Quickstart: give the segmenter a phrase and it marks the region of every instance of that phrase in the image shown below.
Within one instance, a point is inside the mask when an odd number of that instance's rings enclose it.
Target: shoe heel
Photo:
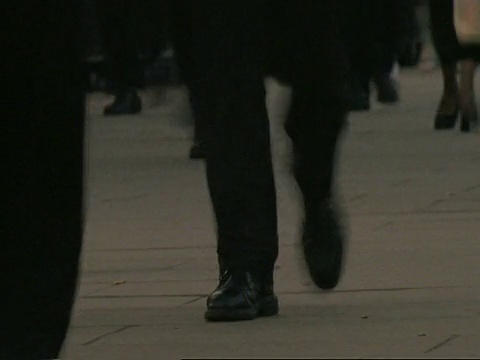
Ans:
[[[437,130],[445,130],[454,128],[457,121],[458,113],[457,111],[455,114],[449,115],[438,115],[435,117],[434,124],[434,128]],[[463,125],[463,120],[462,123]]]
[[[462,116],[461,121],[461,126],[460,128],[461,132],[470,132],[471,128],[470,124],[470,120],[469,117],[465,116]]]
[[[259,308],[258,315],[263,317],[274,316],[278,314],[279,312],[278,298],[275,296],[270,296],[269,298],[263,299],[259,305]]]
[[[460,130],[463,132],[467,133],[476,130],[478,126],[478,120],[476,115],[463,115],[461,119],[461,125]]]

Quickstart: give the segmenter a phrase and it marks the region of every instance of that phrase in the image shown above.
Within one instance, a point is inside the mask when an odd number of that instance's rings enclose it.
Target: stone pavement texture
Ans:
[[[402,102],[395,106],[374,105],[372,112],[353,114],[340,152],[339,189],[348,218],[350,238],[346,271],[339,287],[331,293],[318,292],[310,282],[301,258],[298,243],[299,207],[296,188],[288,172],[289,142],[281,127],[290,90],[268,80],[268,103],[271,114],[279,215],[280,253],[277,265],[276,286],[281,307],[279,316],[242,323],[206,323],[203,319],[206,295],[216,286],[217,275],[214,226],[202,162],[189,160],[187,156],[191,140],[192,124],[185,91],[181,88],[156,89],[142,94],[146,102],[146,110],[137,117],[103,118],[100,110],[109,97],[99,94],[90,95],[88,125],[88,210],[81,282],[73,321],[65,352],[65,359],[96,360],[140,360],[196,358],[399,358],[480,357],[480,134],[461,134],[459,130],[433,132],[433,117],[441,91],[441,74],[437,71],[404,70],[400,74]]]

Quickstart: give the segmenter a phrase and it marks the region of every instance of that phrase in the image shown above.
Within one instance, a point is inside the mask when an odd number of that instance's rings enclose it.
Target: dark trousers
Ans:
[[[4,151],[2,155],[2,204],[0,232],[2,238],[0,285],[0,359],[33,360],[56,358],[63,343],[69,322],[76,287],[83,226],[83,183],[84,90],[86,83],[80,57],[80,12],[75,1],[55,0],[45,3],[7,1],[8,16],[3,20],[9,30],[8,35],[1,35],[3,69],[1,79],[2,88],[8,89],[1,103],[1,138]]]
[[[183,7],[193,6],[191,42],[195,71],[191,79],[191,86],[206,113],[207,153],[206,163],[208,184],[217,224],[219,261],[221,268],[246,268],[256,275],[270,281],[278,251],[276,196],[272,164],[268,116],[265,101],[264,76],[270,73],[289,81],[293,91],[291,108],[286,126],[300,160],[301,168],[299,185],[308,198],[320,201],[331,193],[336,144],[345,120],[345,102],[343,97],[345,88],[346,60],[333,16],[335,1],[316,1],[289,1],[225,2],[221,1],[183,2]]]
[[[143,75],[143,71],[139,56],[139,39],[138,22],[140,21],[139,4],[142,1],[128,0],[97,0],[97,12],[99,25],[108,77],[111,80],[113,89],[118,92],[123,92],[129,90],[135,90],[142,86]]]
[[[168,34],[174,49],[176,62],[180,71],[181,82],[186,86],[189,92],[189,98],[194,120],[194,141],[203,142],[206,137],[206,133],[205,125],[207,120],[203,120],[208,116],[208,110],[204,108],[204,104],[199,98],[198,91],[201,91],[193,81],[193,77],[198,75],[202,70],[194,59],[194,43],[193,32],[196,28],[195,23],[194,6],[188,4],[183,1],[169,1],[166,8]]]
[[[349,56],[354,79],[362,89],[367,90],[372,79],[376,76],[389,76],[394,66],[399,48],[407,29],[409,22],[407,17],[411,16],[413,4],[412,0],[345,0],[342,2],[346,5],[345,12],[347,19],[345,30],[349,46]]]

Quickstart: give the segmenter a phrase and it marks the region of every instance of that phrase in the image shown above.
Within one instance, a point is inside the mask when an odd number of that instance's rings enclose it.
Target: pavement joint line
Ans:
[[[361,212],[349,211],[349,217],[356,217],[363,218],[361,217],[382,216],[402,216],[423,215],[446,214],[476,214],[480,213],[480,209],[472,209],[450,210],[428,210],[428,206],[427,208],[408,211],[392,212]]]
[[[84,346],[88,346],[94,343],[111,335],[116,334],[117,334],[131,328],[138,327],[138,325],[128,325],[124,326],[119,329],[114,330],[101,335],[93,339],[82,344]]]
[[[217,281],[218,279],[219,278],[215,278],[211,277],[213,278],[199,279],[171,279],[165,280],[161,279],[157,280],[130,280],[126,279],[124,284],[112,284],[113,280],[112,282],[92,282],[84,281],[83,284],[86,285],[112,285],[116,286],[128,284],[147,284],[170,283],[183,283],[200,282],[204,282]]]
[[[438,205],[442,204],[446,202],[451,199],[444,198],[443,199],[439,199],[435,200],[428,205],[424,208],[419,211],[432,211],[431,208],[437,205]]]
[[[319,290],[315,292],[283,292],[283,294],[304,294],[313,293],[311,294],[318,293],[351,293],[374,292],[387,292],[404,291],[427,290],[431,290],[454,289],[469,288],[471,287],[459,286],[429,286],[425,287],[412,287],[390,288],[384,288],[358,289],[354,289],[338,290],[327,292]]]
[[[118,202],[126,202],[139,200],[147,197],[152,193],[150,192],[144,192],[144,193],[133,195],[121,197],[104,198],[98,197],[97,198],[98,201],[104,204],[108,204]]]
[[[421,213],[428,214],[466,214],[470,213],[472,214],[476,214],[480,213],[480,209],[476,210],[472,209],[465,209],[461,210],[428,210]]]
[[[177,306],[178,307],[180,307],[191,304],[206,298],[206,296],[200,296],[196,298],[188,301]]]
[[[452,335],[443,341],[439,343],[431,348],[423,352],[426,353],[424,354],[430,353],[440,348],[456,339],[460,337],[460,335],[456,334],[454,334]]]
[[[471,287],[447,286],[432,286],[430,287],[408,287],[400,288],[366,289],[334,290],[336,291],[322,292],[321,290],[305,291],[293,291],[277,292],[278,294],[285,295],[299,295],[332,294],[358,293],[377,292],[389,292],[412,291],[437,290],[469,288]],[[147,295],[103,295],[83,296],[82,299],[111,299],[134,298],[154,298],[177,297],[205,297],[209,295],[204,293],[194,293],[192,294],[169,294]]]
[[[159,268],[152,269],[152,268],[143,269],[139,268],[131,268],[125,271],[146,272],[157,271],[162,272],[172,270],[183,265],[190,263],[196,260],[192,259],[189,259],[189,260],[184,262],[178,263],[174,265],[171,265]],[[89,270],[85,272],[89,274],[107,273],[114,272],[112,271],[93,270]]]
[[[164,267],[161,268],[161,271],[170,270],[172,270],[176,268],[195,261],[195,259],[188,259],[188,260],[180,262],[176,264]]]
[[[383,230],[393,225],[394,225],[395,222],[393,221],[388,221],[383,224],[373,229],[373,232],[377,232],[378,231]]]
[[[470,186],[463,189],[464,192],[468,192],[478,190],[480,190],[480,185],[472,185],[474,186]]]
[[[369,194],[367,193],[362,193],[351,197],[347,199],[346,200],[347,203],[351,203],[356,202],[363,199],[368,198]]]
[[[82,298],[87,296],[91,296],[97,293],[102,291],[107,290],[115,286],[117,286],[111,283],[109,283],[108,286],[105,286],[100,289],[97,289],[90,292],[81,296]],[[103,285],[107,285],[106,283]]]

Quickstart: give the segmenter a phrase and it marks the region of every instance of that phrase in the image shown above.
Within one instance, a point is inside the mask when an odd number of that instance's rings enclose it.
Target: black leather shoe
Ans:
[[[278,314],[278,301],[273,291],[273,286],[259,283],[253,280],[252,276],[248,272],[242,271],[231,272],[227,271],[222,275],[217,289],[207,298],[207,310],[204,315],[207,321],[227,321],[250,320],[254,319],[260,316],[273,316]]]
[[[337,286],[341,276],[344,262],[345,240],[345,236],[338,212],[331,199],[322,203],[318,206],[306,208],[302,242],[305,259],[312,279],[316,286],[325,290],[330,290]]]
[[[192,159],[206,159],[205,142],[201,141],[195,141],[191,148],[190,149],[189,158]]]
[[[385,104],[393,104],[399,102],[399,96],[397,86],[394,80],[387,76],[383,76],[376,79],[375,82],[377,89],[377,98],[378,102]]]
[[[104,109],[104,116],[127,115],[131,115],[136,114],[141,112],[142,108],[141,100],[139,96],[135,91],[131,91],[123,94],[121,93],[116,94],[114,102],[108,105]]]

